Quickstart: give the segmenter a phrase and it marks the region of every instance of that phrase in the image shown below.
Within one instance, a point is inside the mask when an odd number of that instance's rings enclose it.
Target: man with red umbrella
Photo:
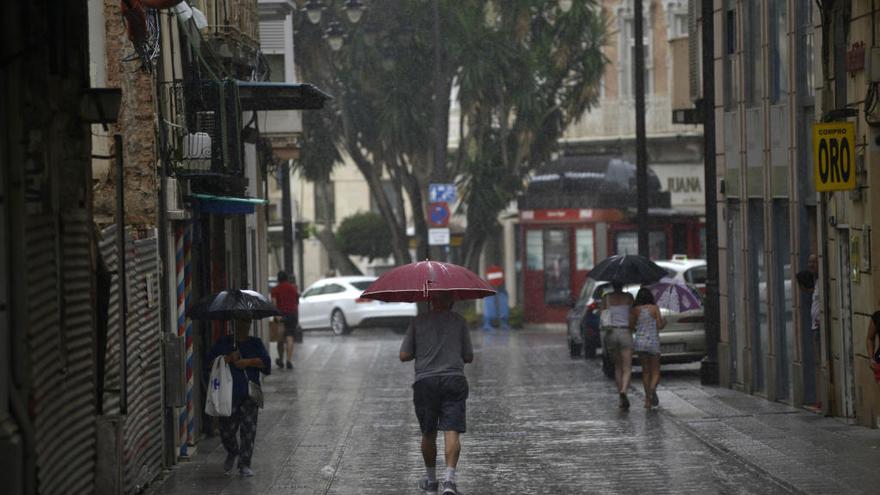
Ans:
[[[439,484],[436,475],[437,431],[444,431],[447,473],[442,485],[444,495],[458,494],[455,472],[460,452],[460,434],[466,432],[466,400],[468,396],[468,385],[464,372],[464,364],[473,362],[473,347],[464,317],[451,311],[454,300],[476,299],[494,295],[496,291],[482,279],[466,268],[454,264],[426,260],[398,267],[382,275],[363,292],[361,297],[388,302],[430,302],[431,311],[413,319],[406,333],[400,349],[400,360],[404,362],[415,360],[414,404],[421,431],[421,448],[427,472],[418,485],[425,491],[437,491]]]
[[[473,349],[468,328],[463,317],[452,311],[453,297],[452,292],[430,292],[431,311],[416,317],[408,328],[400,349],[400,359],[403,363],[415,359],[414,403],[422,434],[421,449],[427,472],[420,482],[420,488],[427,491],[436,491],[440,484],[436,478],[437,431],[444,431],[446,466],[446,479],[442,482],[443,494],[457,494],[455,472],[461,448],[459,436],[466,431],[466,400],[468,396],[468,383],[464,373],[464,364],[473,362]]]

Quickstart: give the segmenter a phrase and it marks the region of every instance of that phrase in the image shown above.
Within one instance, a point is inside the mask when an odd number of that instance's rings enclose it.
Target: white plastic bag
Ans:
[[[224,360],[224,356],[219,356],[215,360],[212,366],[205,408],[206,414],[213,416],[221,416],[226,417],[231,416],[232,412],[233,381],[229,365]]]

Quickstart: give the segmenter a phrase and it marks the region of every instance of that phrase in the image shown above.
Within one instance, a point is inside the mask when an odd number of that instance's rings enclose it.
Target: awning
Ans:
[[[300,83],[253,82],[247,81],[236,81],[239,89],[239,94],[242,110],[251,111],[284,110],[307,110],[322,109],[326,101],[332,99],[332,97],[311,84]]]
[[[255,205],[264,205],[269,203],[268,200],[258,198],[219,196],[206,194],[194,193],[189,196],[197,200],[194,205],[194,209],[205,213],[224,214],[252,214],[255,210]]]

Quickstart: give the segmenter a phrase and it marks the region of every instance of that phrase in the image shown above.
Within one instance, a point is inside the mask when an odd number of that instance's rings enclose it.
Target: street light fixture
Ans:
[[[561,12],[566,13],[570,11],[573,5],[573,0],[558,0],[558,6],[561,11]]]
[[[320,0],[309,0],[305,6],[306,11],[309,21],[313,24],[318,24],[321,20],[324,7]]]
[[[342,47],[344,40],[344,31],[338,21],[331,21],[325,33],[326,38],[330,47],[334,51],[339,51]]]
[[[345,7],[344,7],[347,17],[352,24],[357,24],[360,20],[364,12],[365,8],[364,4],[359,0],[349,0],[345,3]]]

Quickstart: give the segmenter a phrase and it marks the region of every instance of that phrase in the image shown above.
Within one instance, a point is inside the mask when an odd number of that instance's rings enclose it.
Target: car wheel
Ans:
[[[335,335],[339,336],[349,334],[351,330],[346,321],[344,315],[341,310],[335,308],[333,312],[332,312],[330,321],[331,329]]]
[[[568,344],[569,342],[570,358],[576,358],[581,355],[582,345],[574,342],[570,338]]]
[[[597,351],[597,346],[592,343],[584,343],[584,359],[592,359],[596,357]]]

